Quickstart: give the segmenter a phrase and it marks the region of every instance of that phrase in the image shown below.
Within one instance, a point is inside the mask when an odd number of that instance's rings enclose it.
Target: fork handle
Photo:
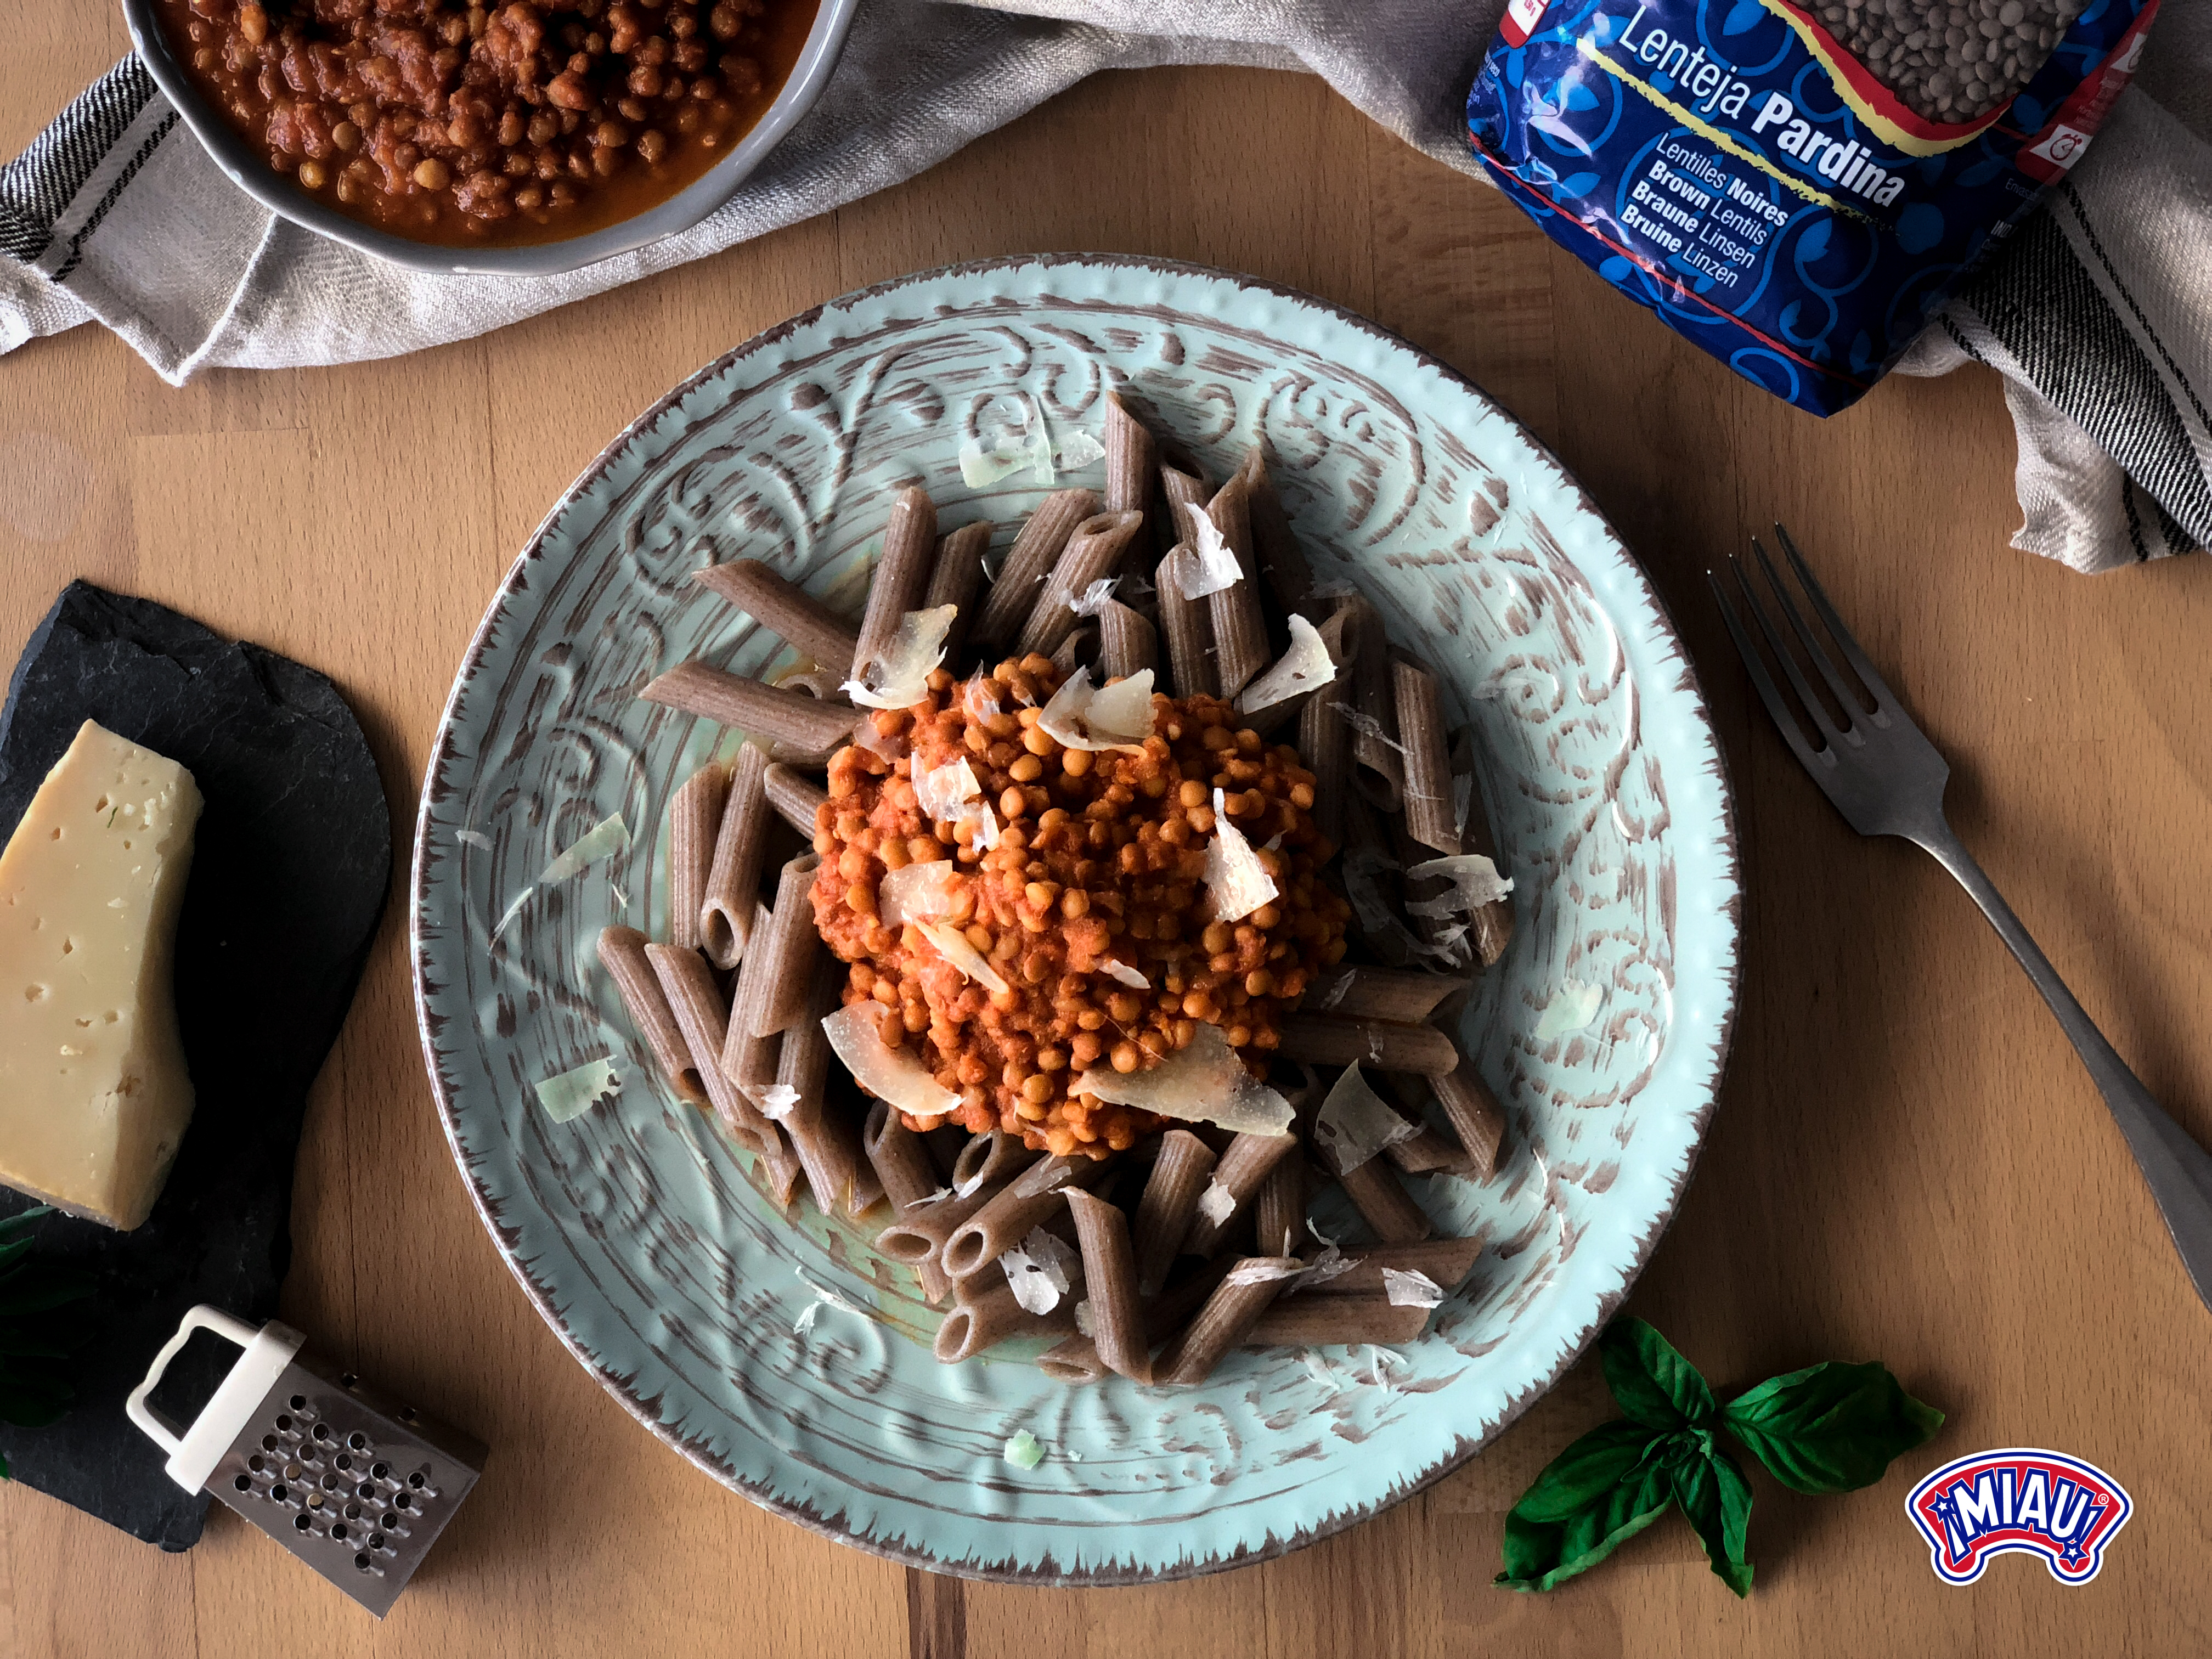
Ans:
[[[2160,1107],[2098,1029],[1992,882],[1945,823],[1937,832],[1913,837],[1946,867],[1973,898],[2045,999],[2077,1051],[2124,1135],[2200,1298],[2212,1308],[2212,1158]]]

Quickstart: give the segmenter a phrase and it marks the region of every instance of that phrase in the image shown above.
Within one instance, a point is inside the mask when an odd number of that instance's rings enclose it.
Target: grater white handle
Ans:
[[[157,1353],[145,1377],[126,1399],[126,1411],[132,1422],[169,1455],[166,1468],[170,1478],[188,1492],[198,1492],[262,1400],[306,1340],[301,1334],[274,1320],[258,1328],[215,1308],[202,1304],[188,1311],[173,1335]],[[228,1340],[245,1351],[191,1425],[181,1431],[155,1414],[147,1400],[193,1331],[202,1328]]]

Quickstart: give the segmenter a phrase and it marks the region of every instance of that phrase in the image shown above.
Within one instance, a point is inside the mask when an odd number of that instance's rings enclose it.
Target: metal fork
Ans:
[[[1791,750],[1852,827],[1863,836],[1894,835],[1930,852],[1971,895],[2036,986],[2079,1053],[2130,1146],[2200,1297],[2212,1308],[2212,1158],[2163,1110],[2100,1033],[1993,884],[1962,845],[1945,817],[1942,801],[1949,766],[1905,712],[1847,629],[1781,524],[1776,536],[1799,583],[1866,695],[1854,689],[1812,630],[1757,537],[1751,546],[1773,602],[1844,714],[1841,726],[1815,696],[1741,559],[1729,558],[1746,607],[1820,741],[1816,747],[1786,701],[1721,578],[1709,569],[1708,582],[1759,696]]]

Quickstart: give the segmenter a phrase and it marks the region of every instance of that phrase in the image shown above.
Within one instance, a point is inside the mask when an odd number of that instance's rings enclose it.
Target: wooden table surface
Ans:
[[[1722,1103],[1685,1203],[1632,1299],[1717,1381],[1744,1382],[1821,1358],[1881,1358],[1950,1422],[1866,1492],[1808,1500],[1755,1474],[1754,1595],[1739,1603],[1711,1576],[1679,1517],[1654,1526],[1591,1577],[1542,1598],[1493,1590],[1504,1510],[1553,1451],[1612,1413],[1588,1364],[1466,1469],[1363,1528],[1276,1563],[1157,1589],[1060,1593],[936,1579],[815,1538],[718,1486],[650,1438],[564,1352],[523,1297],[471,1210],[437,1123],[416,1047],[398,886],[343,1036],[314,1090],[301,1156],[283,1316],[486,1437],[495,1449],[485,1480],[388,1621],[379,1626],[220,1506],[193,1552],[164,1556],[32,1491],[0,1488],[0,1646],[25,1656],[773,1654],[1039,1659],[1090,1655],[2203,1653],[2212,1643],[2203,1575],[2212,1459],[2203,1403],[2212,1335],[2118,1133],[2055,1025],[1963,895],[1919,852],[1853,837],[1756,714],[1702,586],[1705,566],[1777,514],[1792,525],[1872,653],[1952,761],[1955,822],[2123,1054],[2200,1139],[2212,1139],[2212,725],[2205,718],[2212,565],[2201,556],[2090,580],[2011,550],[2013,435],[1993,376],[1888,381],[1855,410],[1823,423],[1753,392],[1606,289],[1487,190],[1400,146],[1310,77],[1198,70],[1100,76],[912,183],[726,255],[482,339],[398,361],[290,373],[212,372],[175,391],[94,326],[0,360],[0,662],[74,575],[152,597],[334,675],[370,734],[404,847],[432,730],[458,658],[506,566],[575,472],[665,388],[759,328],[859,285],[959,258],[1060,248],[1139,251],[1254,271],[1370,314],[1468,373],[1554,445],[1647,564],[1698,662],[1733,770],[1748,871],[1743,1006]],[[2063,1589],[2030,1558],[2001,1558],[1973,1589],[1940,1585],[1901,1506],[1920,1474],[1969,1451],[2024,1444],[2086,1456],[2130,1488],[2136,1514],[2093,1585]],[[19,52],[0,125],[4,155],[127,44],[112,17],[50,0],[10,0]]]

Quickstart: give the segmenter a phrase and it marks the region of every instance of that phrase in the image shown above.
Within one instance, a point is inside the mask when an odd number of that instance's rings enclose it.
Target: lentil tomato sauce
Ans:
[[[1153,732],[1140,752],[1065,749],[1036,724],[1060,677],[1047,658],[1031,655],[961,684],[939,668],[922,703],[872,716],[885,748],[908,747],[899,759],[851,745],[832,757],[814,843],[823,860],[811,893],[821,935],[849,968],[845,1001],[879,1004],[885,1044],[909,1047],[963,1104],[949,1117],[975,1133],[1004,1128],[1053,1153],[1123,1151],[1161,1120],[1072,1090],[1085,1068],[1149,1069],[1191,1042],[1199,1022],[1215,1024],[1249,1063],[1263,1062],[1315,971],[1343,957],[1349,907],[1321,875],[1335,849],[1314,825],[1315,778],[1290,746],[1266,744],[1219,698],[1153,696]],[[878,888],[887,872],[915,861],[951,860],[962,877],[950,921],[1008,983],[1003,994],[972,981],[909,926],[894,932],[878,918]],[[1214,789],[1279,887],[1278,899],[1234,924],[1203,919],[1205,847],[1214,833]],[[913,778],[965,757],[1002,827],[997,847],[986,851],[920,810]],[[1103,968],[1109,958],[1144,974],[1149,989],[1121,983]],[[909,1127],[932,1129],[945,1120],[905,1117]]]
[[[817,0],[517,0],[490,5],[429,0],[158,0],[162,23],[177,58],[231,125],[307,193],[356,220],[413,240],[447,246],[509,246],[563,240],[632,217],[691,184],[761,118],[781,89],[814,22]]]

